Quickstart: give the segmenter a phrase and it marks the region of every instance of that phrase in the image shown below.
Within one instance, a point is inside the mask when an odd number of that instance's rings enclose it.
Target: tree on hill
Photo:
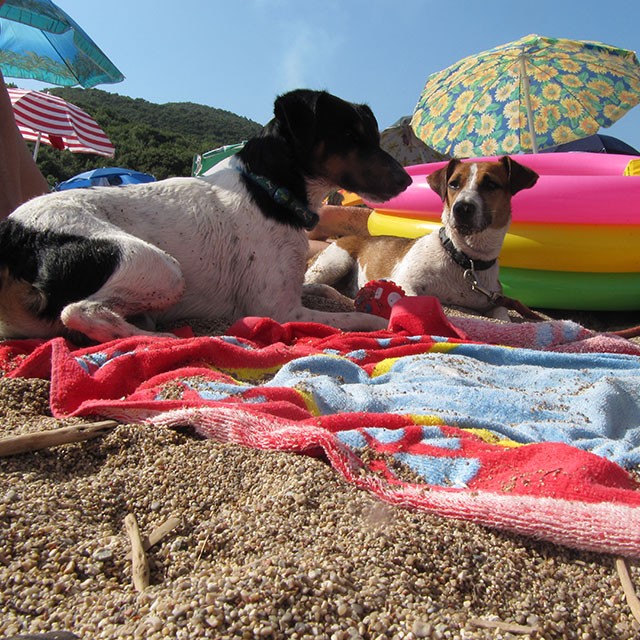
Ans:
[[[169,103],[161,105],[96,89],[54,88],[48,91],[76,105],[93,117],[109,137],[117,150],[114,159],[90,154],[74,154],[68,151],[61,151],[41,145],[37,164],[51,185],[63,181],[83,171],[106,166],[120,166],[152,174],[158,179],[191,175],[193,156],[224,145],[240,142],[256,134],[261,128],[260,124],[227,111],[192,103]]]

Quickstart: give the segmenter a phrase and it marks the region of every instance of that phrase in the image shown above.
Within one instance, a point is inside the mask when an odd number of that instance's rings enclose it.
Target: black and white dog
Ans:
[[[176,178],[140,185],[70,190],[38,197],[24,204],[0,224],[0,338],[72,336],[99,342],[152,332],[158,322],[169,327],[178,320],[223,318],[232,321],[245,316],[267,316],[279,321],[319,322],[347,330],[373,330],[385,326],[379,317],[353,312],[333,313],[303,308],[301,301],[308,244],[306,231],[318,221],[317,211],[326,195],[339,186],[374,201],[385,201],[404,190],[411,180],[400,164],[380,148],[377,121],[368,106],[349,103],[323,91],[296,90],[276,98],[273,120],[234,157],[226,161],[212,175],[196,178]]]

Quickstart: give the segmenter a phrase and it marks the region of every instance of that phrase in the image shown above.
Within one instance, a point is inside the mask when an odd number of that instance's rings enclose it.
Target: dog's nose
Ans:
[[[468,218],[474,215],[476,211],[476,206],[473,202],[467,201],[458,201],[454,203],[453,210],[452,209],[455,218],[462,219]]]
[[[412,184],[412,178],[401,165],[398,170],[396,170],[394,178],[399,189],[403,191]]]

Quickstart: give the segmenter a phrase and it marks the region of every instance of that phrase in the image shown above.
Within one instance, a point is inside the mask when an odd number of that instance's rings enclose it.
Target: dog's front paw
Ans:
[[[489,317],[507,322],[511,321],[508,310],[506,307],[499,306],[492,309],[489,313]]]
[[[388,328],[388,319],[373,314],[357,312],[353,315],[357,316],[357,328],[351,329],[357,331],[374,331],[383,330]]]
[[[311,322],[323,324],[345,331],[376,331],[386,329],[389,321],[384,318],[371,314],[356,312],[332,312],[301,307],[291,313],[285,321],[294,321]]]

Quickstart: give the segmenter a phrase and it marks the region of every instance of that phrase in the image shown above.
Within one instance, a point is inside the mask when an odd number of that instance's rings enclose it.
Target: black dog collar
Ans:
[[[278,187],[266,177],[255,174],[245,169],[240,169],[240,173],[267,192],[274,202],[287,208],[297,215],[305,229],[310,230],[314,228],[319,222],[319,218],[318,214],[314,212],[303,204],[292,194],[290,190],[284,187]]]
[[[463,252],[457,249],[454,245],[452,241],[448,236],[444,227],[440,227],[439,232],[439,237],[443,247],[455,262],[465,270],[477,271],[486,270],[493,266],[497,260],[495,259],[488,261],[472,259]]]

